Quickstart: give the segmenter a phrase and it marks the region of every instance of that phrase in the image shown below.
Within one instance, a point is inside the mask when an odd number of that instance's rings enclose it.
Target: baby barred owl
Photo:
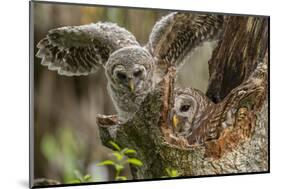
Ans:
[[[131,117],[136,111],[148,93],[152,90],[155,83],[161,80],[161,74],[166,72],[167,65],[173,64],[178,66],[184,57],[188,56],[192,50],[206,41],[217,40],[220,35],[223,22],[223,16],[217,15],[209,15],[174,12],[164,17],[156,23],[150,35],[148,43],[142,47],[130,32],[112,23],[93,23],[88,25],[76,26],[69,26],[50,30],[45,38],[40,41],[37,46],[39,50],[36,57],[42,58],[42,65],[47,66],[51,70],[57,71],[59,75],[73,76],[86,75],[94,73],[101,67],[104,67],[108,83],[108,90],[111,96],[119,117],[120,121],[125,121]]]
[[[219,138],[220,134],[222,133],[223,129],[232,127],[236,124],[239,125],[241,121],[245,117],[244,112],[249,111],[259,106],[262,98],[264,98],[267,79],[267,65],[264,63],[259,63],[255,71],[251,74],[249,78],[229,93],[222,102],[215,104],[206,97],[205,94],[198,90],[192,88],[188,88],[184,90],[176,90],[174,106],[171,112],[171,117],[170,117],[174,132],[178,137],[182,137],[187,140],[189,145],[201,144],[207,141]]]

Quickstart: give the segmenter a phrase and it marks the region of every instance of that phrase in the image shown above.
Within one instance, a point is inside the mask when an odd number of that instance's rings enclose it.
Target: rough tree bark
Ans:
[[[252,172],[263,172],[268,171],[268,111],[267,88],[267,76],[264,77],[263,83],[265,87],[259,88],[259,95],[247,97],[246,101],[250,100],[254,107],[249,109],[243,107],[243,99],[237,103],[237,112],[243,112],[243,117],[237,115],[235,125],[240,124],[240,127],[234,127],[223,132],[219,139],[209,142],[203,145],[187,145],[180,141],[174,142],[170,135],[171,130],[167,122],[169,111],[173,101],[174,78],[175,74],[173,68],[170,68],[167,74],[152,93],[147,96],[140,109],[131,120],[123,124],[117,124],[115,116],[104,116],[100,115],[97,120],[99,127],[100,137],[104,145],[111,148],[108,143],[111,139],[123,147],[133,148],[138,152],[137,157],[145,164],[140,167],[131,166],[131,171],[134,179],[142,179],[159,178],[167,174],[165,168],[172,168],[178,170],[181,176],[189,176],[222,174]],[[209,62],[209,72],[210,76],[207,96],[216,103],[222,101],[232,89],[238,86],[250,76],[257,66],[257,62],[262,61],[267,64],[268,60],[268,17],[254,17],[232,16],[226,18],[223,37],[214,51],[211,59]],[[253,78],[253,85],[258,85],[261,83],[256,84]],[[245,127],[248,132],[245,134]]]

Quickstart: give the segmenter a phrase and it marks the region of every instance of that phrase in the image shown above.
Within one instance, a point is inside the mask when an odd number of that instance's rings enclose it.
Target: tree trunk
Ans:
[[[268,112],[267,87],[267,75],[263,78],[262,82],[266,87],[257,89],[260,95],[247,97],[247,99],[240,99],[241,103],[237,103],[237,113],[243,107],[241,106],[242,100],[254,102],[254,109],[246,109],[245,117],[241,118],[236,117],[236,123],[241,125],[223,132],[218,140],[207,142],[202,145],[186,145],[180,140],[175,142],[170,134],[171,130],[167,123],[170,108],[173,103],[174,81],[175,71],[171,67],[164,79],[157,85],[155,90],[147,96],[140,109],[131,120],[123,124],[117,124],[115,116],[98,116],[97,120],[99,127],[100,137],[104,145],[111,148],[108,143],[111,139],[121,146],[131,148],[137,150],[137,157],[143,162],[143,166],[139,167],[131,166],[131,171],[134,179],[149,179],[158,178],[167,175],[166,168],[176,169],[180,176],[214,175],[221,174],[253,172],[263,172],[268,171]],[[261,61],[267,64],[268,54],[268,18],[262,17],[225,16],[224,36],[214,51],[211,59],[209,62],[209,70],[210,76],[207,96],[216,103],[220,102],[229,94],[231,90],[238,86],[243,85],[243,81],[247,80],[251,74],[257,67],[257,62]],[[253,81],[252,85],[260,86],[255,77],[261,73],[258,72],[251,81]],[[250,134],[245,134],[243,128],[248,128]],[[235,91],[232,93],[238,93],[242,91]]]

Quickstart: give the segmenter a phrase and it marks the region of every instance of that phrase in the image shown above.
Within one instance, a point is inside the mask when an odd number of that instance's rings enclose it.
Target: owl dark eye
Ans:
[[[133,76],[134,74],[134,77],[138,77],[141,76],[142,72],[143,71],[139,70],[135,72],[134,72]]]
[[[124,73],[119,72],[118,71],[117,76],[120,80],[126,80],[127,78],[126,74]]]
[[[183,112],[187,112],[189,110],[190,106],[191,105],[184,105],[180,107],[180,111]]]

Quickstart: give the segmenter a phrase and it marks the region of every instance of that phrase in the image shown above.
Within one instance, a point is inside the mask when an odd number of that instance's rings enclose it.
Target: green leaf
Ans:
[[[114,164],[116,163],[111,160],[106,160],[104,161],[103,161],[97,164],[97,166],[111,165],[116,165]]]
[[[83,177],[81,173],[77,170],[76,171],[75,169],[74,174],[77,180],[78,179],[81,181],[83,181]]]
[[[109,141],[109,145],[110,143],[117,151],[121,151],[121,149],[115,142],[111,141]]]
[[[137,152],[133,149],[124,148],[126,149],[122,150],[124,154],[127,154],[125,155],[130,154],[136,154]]]
[[[120,153],[123,154],[124,154],[125,151],[129,149],[127,148],[123,148],[125,149],[122,149]]]
[[[169,176],[171,176],[171,173],[169,168],[166,168],[166,171]]]
[[[125,176],[118,176],[114,179],[117,181],[118,180],[127,180],[127,177]]]
[[[78,179],[74,179],[69,182],[73,184],[81,183],[82,182]]]
[[[130,158],[126,160],[128,161],[127,162],[134,165],[138,166],[142,166],[143,164],[141,161],[135,158]]]
[[[178,177],[179,175],[177,170],[173,169],[166,168],[166,171],[169,177]]]
[[[171,175],[172,177],[176,177],[179,176],[178,171],[176,170],[171,170]]]
[[[124,169],[124,166],[120,164],[116,164],[114,165],[116,170],[116,171],[120,171]]]
[[[45,135],[42,140],[41,145],[41,152],[43,153],[44,157],[50,161],[55,161],[55,159],[59,154],[59,148],[56,139],[53,135],[49,134],[45,134]]]
[[[123,155],[120,153],[116,151],[112,153],[111,154],[115,156],[118,161],[121,161],[123,159]]]
[[[85,175],[83,179],[85,180],[83,181],[90,181],[91,179],[91,175],[87,174],[88,175]]]

